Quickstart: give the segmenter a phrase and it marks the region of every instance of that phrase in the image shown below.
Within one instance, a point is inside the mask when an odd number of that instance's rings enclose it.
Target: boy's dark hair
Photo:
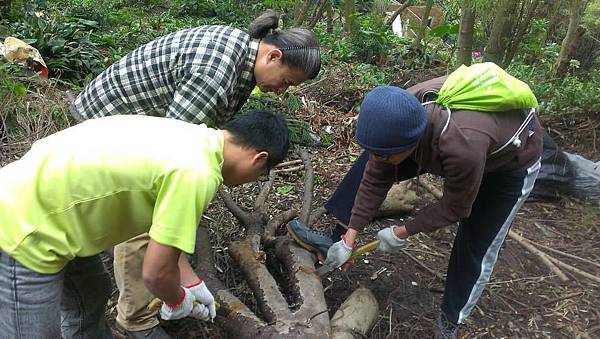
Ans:
[[[280,114],[265,110],[252,110],[243,113],[227,123],[223,128],[232,134],[234,143],[240,146],[268,152],[267,167],[270,169],[285,159],[289,148],[289,133],[286,118]]]

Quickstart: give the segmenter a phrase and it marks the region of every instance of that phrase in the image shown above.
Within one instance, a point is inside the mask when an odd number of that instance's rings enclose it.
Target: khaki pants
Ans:
[[[114,247],[114,273],[117,286],[120,292],[117,307],[118,313],[116,319],[118,325],[127,330],[132,331],[141,331],[157,326],[159,322],[156,316],[156,312],[151,312],[147,310],[147,306],[154,297],[145,287],[142,276],[142,266],[144,255],[150,239],[148,234],[144,233]]]

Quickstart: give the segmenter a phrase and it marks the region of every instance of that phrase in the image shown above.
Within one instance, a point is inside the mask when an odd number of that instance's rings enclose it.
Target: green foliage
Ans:
[[[600,33],[600,1],[590,1],[588,4],[583,16],[582,21],[583,26],[587,28],[592,34],[596,34]]]
[[[69,19],[65,20],[55,17],[48,17],[44,14],[38,15],[32,13],[23,17],[21,21],[13,23],[5,32],[0,32],[0,35],[12,35],[17,37],[37,48],[44,59],[51,72],[64,78],[79,80],[95,76],[105,68],[103,55],[98,51],[99,46],[92,40],[93,32],[97,27],[97,22],[83,19]]]
[[[571,74],[567,74],[564,78],[552,78],[547,75],[552,72],[553,63],[542,58],[543,61],[536,64],[525,64],[520,62],[516,62],[508,69],[509,73],[527,83],[535,94],[538,100],[542,114],[566,114],[579,113],[600,112],[600,103],[598,99],[600,96],[600,88],[597,83],[600,83],[600,72],[596,70],[589,73],[584,77]]]
[[[375,63],[388,56],[391,50],[393,50],[396,44],[399,40],[390,29],[378,22],[380,14],[366,14],[368,15],[355,14],[357,28],[350,36],[350,41],[356,56],[360,62]]]
[[[292,185],[288,184],[284,184],[284,185],[279,186],[276,188],[276,192],[280,194],[286,194],[292,191],[294,187]]]
[[[95,1],[97,0],[59,0],[61,1],[56,1],[52,4],[54,9],[66,17],[70,17],[95,21],[99,27],[105,28],[112,24],[116,24],[114,16],[113,18],[114,9],[119,3],[113,0]]]
[[[7,63],[0,61],[0,96],[1,102],[8,102],[8,97],[10,96],[21,97],[25,94],[27,90],[26,86],[22,82],[14,81],[13,75],[21,73],[21,70],[18,65]]]

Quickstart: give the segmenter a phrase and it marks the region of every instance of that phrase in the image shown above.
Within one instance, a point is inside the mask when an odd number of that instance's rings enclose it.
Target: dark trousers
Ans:
[[[483,176],[482,182],[469,217],[460,221],[449,261],[442,307],[442,311],[450,321],[461,324],[473,309],[490,277],[501,247],[517,212],[521,207],[533,187],[540,165],[539,161],[526,170],[504,173],[488,173]],[[369,156],[365,151],[356,161],[325,206],[328,212],[347,225],[350,219],[352,206]],[[417,175],[417,167],[414,161],[407,159],[398,167],[399,182]]]

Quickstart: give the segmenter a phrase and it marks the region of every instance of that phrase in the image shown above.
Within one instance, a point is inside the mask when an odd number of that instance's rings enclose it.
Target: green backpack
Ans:
[[[442,134],[446,131],[452,114],[451,109],[461,109],[486,112],[498,112],[519,109],[528,109],[521,125],[507,142],[490,154],[492,156],[502,151],[511,144],[518,148],[522,145],[519,136],[525,129],[529,128],[532,135],[531,125],[538,102],[535,96],[527,84],[511,76],[494,63],[487,62],[473,65],[468,67],[463,65],[448,76],[437,95],[436,100],[423,103],[423,105],[435,102],[446,107],[448,114],[447,120],[442,130]]]
[[[510,75],[497,65],[491,62],[475,64],[468,67],[463,65],[449,75],[439,92],[435,102],[449,108],[491,112],[506,111],[516,109],[534,108],[538,106],[537,99],[527,84]]]

